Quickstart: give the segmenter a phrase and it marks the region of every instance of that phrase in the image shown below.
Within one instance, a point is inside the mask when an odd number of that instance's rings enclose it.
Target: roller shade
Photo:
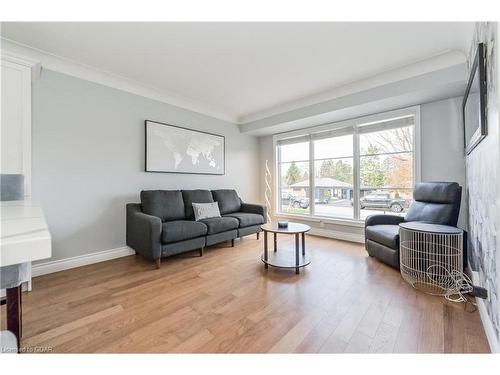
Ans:
[[[358,134],[362,134],[385,130],[389,130],[404,127],[410,126],[414,125],[414,116],[407,117],[386,121],[374,123],[362,124],[358,125]]]
[[[361,134],[393,129],[414,125],[414,115],[388,120],[369,123],[359,123],[354,125],[350,125],[345,127],[319,131],[315,131],[314,128],[303,130],[309,134],[294,136],[278,140],[276,145],[283,145],[294,144],[303,142],[307,142],[310,140],[318,140],[352,134],[356,131]]]
[[[354,127],[352,126],[342,128],[329,130],[311,134],[311,138],[314,140],[318,140],[330,138],[347,135],[355,133],[354,132]]]
[[[308,142],[310,139],[310,135],[302,135],[304,136],[300,136],[289,138],[278,140],[277,143],[278,146],[294,144],[305,142]]]

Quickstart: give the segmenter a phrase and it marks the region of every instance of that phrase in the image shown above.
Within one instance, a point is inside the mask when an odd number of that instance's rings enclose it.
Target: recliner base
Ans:
[[[399,270],[400,266],[399,257],[399,249],[393,249],[386,246],[370,240],[366,240],[365,247],[369,255],[378,259],[384,263],[390,265],[390,266]]]

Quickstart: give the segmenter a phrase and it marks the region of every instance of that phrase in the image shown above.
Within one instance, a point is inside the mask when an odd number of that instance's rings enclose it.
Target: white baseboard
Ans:
[[[342,240],[359,243],[364,243],[364,236],[361,234],[349,233],[319,228],[312,228],[308,233],[318,236],[337,239]]]
[[[500,344],[491,320],[488,314],[486,307],[485,301],[479,298],[475,298],[476,301],[482,324],[492,353],[500,353]],[[478,272],[472,271],[472,268],[469,263],[468,267],[471,272],[472,277],[472,281],[474,285],[481,286],[479,280],[478,276]]]
[[[32,265],[32,276],[34,277],[57,272],[105,261],[131,255],[135,254],[134,250],[126,246],[123,247],[97,252],[69,258],[41,263]]]

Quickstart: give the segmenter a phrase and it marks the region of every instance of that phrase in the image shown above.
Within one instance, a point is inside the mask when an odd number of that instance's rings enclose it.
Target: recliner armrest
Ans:
[[[150,215],[143,213],[140,204],[126,204],[126,241],[127,245],[145,257],[150,260],[156,260],[161,258],[161,242],[162,222],[159,217]]]
[[[266,215],[267,217],[267,208],[266,206],[257,204],[241,203],[241,207],[240,210],[241,212],[258,214],[263,216],[264,218],[264,222],[268,221],[267,220]]]
[[[371,215],[366,218],[365,223],[365,227],[375,225],[397,225],[405,221],[404,217],[393,215],[385,215],[379,214],[377,215]]]

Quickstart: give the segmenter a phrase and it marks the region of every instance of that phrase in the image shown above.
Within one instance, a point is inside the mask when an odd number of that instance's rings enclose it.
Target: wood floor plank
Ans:
[[[415,307],[406,309],[397,334],[393,352],[400,353],[418,353],[418,338],[420,337],[422,328],[422,308],[413,306]]]
[[[450,302],[444,306],[444,353],[463,353],[465,349],[465,332],[460,328],[465,326],[464,319],[464,315],[459,306],[452,306]]]
[[[214,338],[214,337],[208,329],[203,329],[194,335],[182,342],[177,346],[172,349],[171,352],[178,353],[194,353],[198,351],[200,347],[204,345]]]
[[[360,332],[356,331],[350,339],[344,350],[344,353],[369,353],[373,342],[373,337],[366,336],[366,335]]]
[[[76,320],[66,324],[61,325],[56,328],[47,331],[29,338],[30,345],[35,345],[41,342],[47,341],[62,334],[62,333],[76,329],[101,319],[117,313],[123,310],[122,306],[118,305],[112,307],[87,316],[83,318]]]
[[[429,302],[423,304],[422,327],[419,340],[418,351],[421,353],[444,353],[444,314],[445,302],[437,301],[437,297],[420,296],[418,297]]]
[[[489,353],[490,351],[489,345],[481,322],[478,311],[468,306],[468,309],[463,311],[474,311],[472,312],[467,312],[464,314],[465,334],[465,347],[464,351],[468,353]],[[459,328],[463,329],[462,327]]]
[[[263,243],[253,237],[238,240],[234,248],[224,244],[207,248],[202,258],[194,252],[163,260],[159,270],[139,256],[131,256],[34,278],[32,292],[23,294],[23,331],[22,345],[52,347],[52,352],[95,353],[119,353],[138,352],[161,353],[313,353],[422,352],[481,353],[490,351],[478,313],[464,310],[462,305],[452,304],[439,297],[425,295],[406,284],[397,271],[366,255],[362,245],[310,235],[306,241],[313,262],[297,275],[293,271],[270,268],[265,270],[260,259]],[[279,248],[295,246],[293,237],[279,236]],[[5,306],[0,306],[0,313],[5,316]],[[5,328],[5,318],[0,324]]]

